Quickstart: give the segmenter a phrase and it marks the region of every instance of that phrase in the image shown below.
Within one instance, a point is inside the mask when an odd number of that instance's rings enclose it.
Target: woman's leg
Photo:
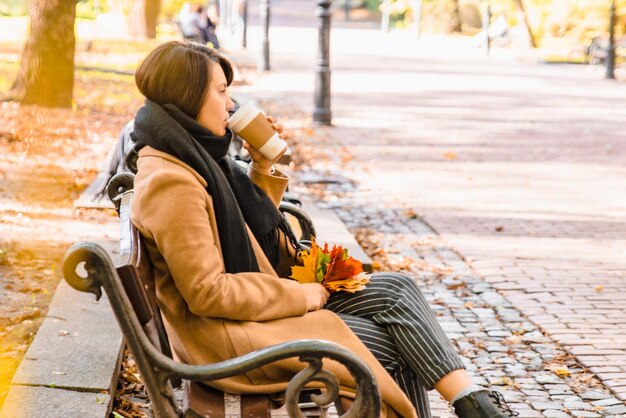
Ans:
[[[473,384],[453,346],[436,319],[427,302],[411,278],[397,273],[381,273],[372,275],[370,282],[364,290],[354,293],[333,293],[324,307],[341,316],[381,362],[384,366],[395,358],[399,369],[392,368],[392,375],[412,400],[416,408],[424,416],[430,416],[427,399],[425,391],[434,387],[454,406],[456,414],[462,418],[490,418],[513,417],[518,414],[510,410],[501,394],[482,389]],[[359,329],[359,321],[353,320],[352,326],[347,322],[353,317],[366,319],[386,331],[369,336],[374,331],[373,327],[363,326]],[[391,339],[382,339],[383,334],[388,335]]]
[[[339,314],[346,314],[369,319],[374,323],[385,328],[393,340],[398,352],[418,378],[423,386],[428,390],[432,389],[438,381],[454,370],[465,368],[455,349],[437,321],[427,302],[411,278],[397,273],[379,273],[373,275],[364,290],[352,294],[341,292],[332,294],[324,308]]]
[[[376,324],[369,319],[346,314],[338,314],[348,326],[362,341],[396,382],[409,398],[416,409],[420,418],[429,418],[431,415],[427,392],[426,388],[420,383],[420,380],[404,360],[396,347],[394,340],[385,327]]]

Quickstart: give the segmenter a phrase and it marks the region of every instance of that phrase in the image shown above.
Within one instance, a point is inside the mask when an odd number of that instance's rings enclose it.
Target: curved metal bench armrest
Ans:
[[[290,381],[287,388],[287,409],[291,417],[304,417],[297,406],[299,394],[307,383],[315,381],[324,383],[328,390],[313,400],[321,405],[327,405],[333,402],[338,395],[339,385],[334,375],[322,370],[322,358],[327,358],[337,361],[346,367],[355,379],[357,392],[355,401],[352,406],[341,418],[356,418],[379,417],[381,402],[374,376],[369,367],[351,352],[334,343],[318,340],[298,340],[277,345],[260,350],[226,361],[205,365],[189,365],[176,362],[163,354],[151,343],[143,331],[119,279],[110,257],[102,247],[94,243],[82,242],[74,244],[66,253],[63,262],[63,273],[67,282],[77,290],[93,293],[99,299],[102,293],[101,286],[105,289],[121,329],[140,369],[147,389],[159,388],[162,395],[169,395],[164,392],[170,375],[196,381],[215,380],[240,374],[272,362],[293,357],[299,357],[301,361],[310,364]],[[80,277],[75,270],[81,262],[85,264],[86,277]]]
[[[287,201],[281,201],[279,207],[281,213],[286,213],[296,218],[299,224],[301,231],[301,235],[300,240],[310,240],[312,236],[316,238],[316,233],[315,228],[311,219],[307,213],[301,208],[295,204]]]
[[[117,212],[119,213],[121,200],[121,195],[126,192],[132,190],[134,186],[134,179],[135,175],[132,173],[126,172],[122,172],[114,175],[109,181],[106,188],[108,197],[113,203]]]

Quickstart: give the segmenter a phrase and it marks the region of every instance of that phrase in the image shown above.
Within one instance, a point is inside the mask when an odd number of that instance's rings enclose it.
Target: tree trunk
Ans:
[[[528,18],[523,2],[523,0],[515,0],[515,3],[517,7],[519,12],[521,13],[523,22],[528,34],[530,43],[533,48],[537,48],[537,44],[536,39],[533,33],[529,23]]]
[[[26,104],[36,104],[48,107],[71,107],[74,79],[74,61],[75,43],[74,26],[76,1],[71,0],[30,0],[29,5],[30,27],[30,33],[22,52],[20,60],[20,69],[9,94],[10,98]]]
[[[156,37],[158,18],[161,6],[161,0],[133,0],[131,6],[129,17],[129,33],[132,37],[141,38],[146,38],[155,39]]]
[[[459,0],[452,0],[452,8],[451,19],[449,29],[450,32],[454,33],[458,33],[462,32],[462,22],[460,13],[460,9]]]

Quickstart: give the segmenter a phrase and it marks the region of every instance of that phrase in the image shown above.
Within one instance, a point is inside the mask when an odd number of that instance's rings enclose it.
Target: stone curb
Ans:
[[[122,341],[122,337],[108,301],[105,294],[98,303],[93,295],[75,291],[62,279],[57,288],[46,317],[22,361],[12,381],[10,389],[0,414],[1,418],[40,417],[61,417],[82,416],[87,417],[108,416],[111,408],[111,396],[117,383]],[[110,250],[113,246],[109,243],[99,243]]]
[[[91,417],[109,417],[112,407],[112,395],[117,385],[123,344],[122,336],[105,293],[99,302],[95,302],[94,296],[74,290],[63,279],[57,288],[46,317],[13,378],[10,389],[0,414],[0,418],[68,417],[72,416]],[[311,200],[304,198],[304,207],[314,221],[320,239],[343,246],[348,249],[351,255],[364,262],[364,268],[371,268],[371,261],[334,211],[319,208]],[[116,243],[107,242],[105,248],[114,256]]]

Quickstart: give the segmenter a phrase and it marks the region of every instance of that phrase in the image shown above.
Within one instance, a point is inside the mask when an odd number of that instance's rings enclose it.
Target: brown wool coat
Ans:
[[[298,282],[278,277],[249,229],[249,235],[261,272],[230,274],[225,273],[211,196],[207,193],[205,180],[186,164],[167,154],[146,147],[140,150],[131,218],[144,237],[150,257],[154,265],[157,296],[174,354],[181,361],[191,364],[213,363],[233,358],[264,347],[296,339],[322,339],[339,343],[364,359],[374,371],[384,401],[383,416],[417,417],[416,413],[409,400],[368,350],[337,315],[324,309],[307,314],[305,296]],[[211,382],[210,385],[231,393],[261,392],[270,393],[285,390],[288,380],[304,366],[296,359],[289,359],[265,366],[242,375]],[[279,172],[269,176],[250,169],[250,178],[278,205],[289,180]],[[335,363],[328,362],[327,367],[339,377],[344,392],[350,392],[355,384],[349,373]]]

